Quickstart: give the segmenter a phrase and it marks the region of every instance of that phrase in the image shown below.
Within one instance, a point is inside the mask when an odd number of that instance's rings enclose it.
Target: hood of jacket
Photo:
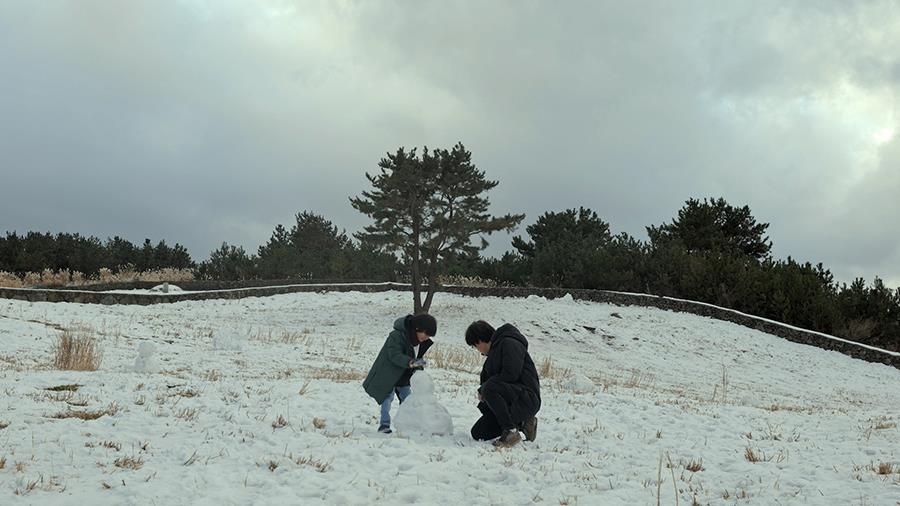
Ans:
[[[399,318],[395,321],[393,326],[394,330],[402,331],[404,334],[407,332],[407,322],[409,317],[408,315]]]
[[[394,323],[394,330],[401,332],[410,346],[414,347],[420,344],[411,325],[411,315],[398,318]]]
[[[497,329],[492,336],[491,341],[491,349],[494,349],[495,345],[504,339],[514,339],[520,342],[524,346],[527,351],[528,347],[528,343],[527,340],[516,327],[511,324],[504,324]]]

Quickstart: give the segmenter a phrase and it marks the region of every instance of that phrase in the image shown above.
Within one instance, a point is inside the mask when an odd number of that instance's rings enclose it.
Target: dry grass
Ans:
[[[698,459],[696,460],[692,459],[686,462],[682,462],[684,469],[695,473],[704,470],[702,459]]]
[[[726,500],[733,498],[737,500],[749,500],[751,496],[746,490],[742,488],[733,495],[726,489],[722,494],[722,498]]]
[[[763,460],[760,455],[754,451],[751,447],[746,447],[744,455],[746,460],[750,462],[755,463]]]
[[[55,392],[67,391],[68,392],[74,392],[79,389],[81,385],[77,384],[67,384],[65,385],[61,385],[47,388],[44,390]]]
[[[114,464],[115,466],[120,468],[127,469],[137,470],[141,468],[144,463],[143,459],[139,456],[136,458],[132,456],[126,456],[115,459]]]
[[[262,330],[262,329],[250,334],[250,340],[271,344],[301,344],[308,345],[312,342],[313,335],[311,329],[304,329],[300,331],[292,331],[285,329],[270,329]]]
[[[0,430],[7,428],[10,424],[10,422],[0,421]]]
[[[298,465],[307,465],[313,467],[317,472],[323,473],[331,469],[331,465],[330,462],[320,460],[309,457],[299,457],[292,460]]]
[[[98,369],[102,358],[102,351],[98,341],[92,334],[89,327],[80,327],[73,330],[64,330],[54,344],[53,350],[54,358],[54,367],[61,370],[94,371]]]
[[[0,469],[4,469],[6,465],[7,460],[5,456],[4,457],[0,457]]]
[[[276,420],[272,422],[272,425],[273,429],[279,429],[284,427],[288,425],[288,424],[287,420],[282,416],[284,415],[279,415]]]
[[[874,419],[870,419],[869,422],[872,423],[872,430],[884,430],[898,427],[891,417],[880,416]]]
[[[200,396],[201,394],[200,392],[192,388],[189,387],[187,388],[177,390],[173,395],[187,398],[191,398]]]
[[[201,379],[208,381],[215,382],[213,381],[218,381],[222,378],[222,374],[217,370],[214,369],[206,371],[200,375]]]
[[[136,271],[130,266],[120,266],[115,273],[107,268],[100,269],[98,276],[90,278],[77,271],[45,269],[41,272],[29,272],[21,275],[0,271],[0,287],[21,288],[36,286],[84,286],[94,284],[121,283],[138,281],[157,282],[172,282],[189,281],[194,279],[194,273],[189,269],[182,269],[166,268],[150,271]]]
[[[14,274],[4,271],[0,271],[0,287],[13,288],[23,288],[24,285],[19,277]]]
[[[320,368],[312,370],[311,377],[314,379],[325,379],[338,382],[345,382],[358,381],[365,378],[366,374],[361,371],[352,369],[331,369]]]
[[[175,413],[175,417],[187,421],[193,421],[198,419],[199,413],[196,408],[184,408]]]
[[[893,464],[888,462],[880,462],[877,466],[873,465],[873,468],[876,474],[883,475],[890,475],[895,473],[895,468]],[[896,472],[900,472],[899,468]]]
[[[106,441],[102,441],[100,445],[105,448],[112,449],[119,451],[121,450],[121,444],[117,442],[109,440],[104,440]]]
[[[105,409],[96,411],[87,411],[71,410],[59,412],[51,416],[51,418],[59,419],[76,418],[87,421],[88,420],[94,420],[106,415],[113,416],[120,410],[116,403],[110,403]]]
[[[464,372],[475,372],[481,369],[482,363],[482,358],[478,353],[471,350],[467,350],[456,347],[437,345],[429,351],[429,359],[434,366],[439,368]]]
[[[773,455],[768,455],[758,450],[754,450],[748,446],[745,450],[744,455],[746,460],[753,463],[762,462],[774,462],[779,463],[785,461],[786,457],[783,453],[779,452]]]
[[[313,426],[317,429],[321,429],[325,428],[326,424],[326,422],[323,418],[314,417],[312,421]]]
[[[299,395],[305,395],[309,390],[310,382],[308,379],[301,387],[298,392]]]
[[[556,366],[551,357],[546,357],[541,360],[538,366],[538,373],[541,378],[558,379],[566,378],[572,376],[572,370],[569,368],[561,368]]]

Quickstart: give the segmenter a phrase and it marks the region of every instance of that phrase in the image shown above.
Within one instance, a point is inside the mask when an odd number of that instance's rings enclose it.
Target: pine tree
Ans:
[[[773,244],[765,234],[769,223],[757,223],[748,206],[739,208],[729,205],[723,198],[700,201],[696,199],[689,199],[678,213],[678,217],[670,224],[664,224],[658,227],[648,227],[647,231],[653,246],[657,248],[674,241],[680,243],[689,253],[704,252],[729,255],[736,254],[760,260],[768,256]]]
[[[496,187],[498,182],[485,179],[484,173],[471,163],[471,153],[459,142],[451,150],[437,149],[431,152],[425,147],[420,158],[414,148],[408,152],[402,147],[379,162],[379,174],[365,174],[374,189],[350,200],[353,207],[373,219],[374,223],[355,235],[360,240],[389,252],[399,253],[410,271],[415,313],[428,312],[441,275],[449,264],[459,258],[474,255],[488,245],[482,235],[501,230],[511,231],[524,219],[524,215],[491,216],[488,212],[489,201],[484,193]],[[423,284],[426,294],[422,301]],[[474,242],[477,235],[481,241]]]

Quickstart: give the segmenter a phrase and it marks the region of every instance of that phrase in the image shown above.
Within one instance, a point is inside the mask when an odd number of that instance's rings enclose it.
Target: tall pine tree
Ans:
[[[484,173],[471,163],[471,153],[458,142],[451,150],[437,149],[431,152],[425,147],[420,158],[414,147],[410,152],[401,147],[393,154],[389,153],[379,163],[380,173],[366,176],[373,188],[350,200],[353,207],[373,219],[374,223],[355,235],[360,240],[389,252],[398,253],[408,266],[411,277],[415,313],[427,313],[439,284],[439,276],[446,271],[448,264],[461,257],[469,257],[488,246],[483,235],[502,230],[511,231],[524,219],[524,215],[491,216],[488,212],[489,199],[483,194],[497,186],[498,182],[485,179]],[[423,285],[425,293],[424,302],[422,298]]]

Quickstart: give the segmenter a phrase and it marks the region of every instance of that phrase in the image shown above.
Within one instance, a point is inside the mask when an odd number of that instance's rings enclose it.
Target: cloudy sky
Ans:
[[[224,241],[255,252],[279,223],[290,226],[297,211],[314,210],[351,234],[369,223],[347,200],[369,187],[364,173],[376,171],[379,158],[401,146],[449,147],[461,140],[473,154],[474,163],[501,184],[490,193],[494,213],[522,212],[528,215],[519,234],[543,212],[588,206],[612,226],[644,240],[644,227],[670,221],[688,198],[723,197],[734,206],[748,205],[759,221],[767,222],[776,257],[824,263],[841,280],[881,277],[892,287],[900,284],[900,8],[896,2],[803,1],[506,2],[168,1],[0,1],[0,232],[33,230],[180,243],[200,262]],[[508,236],[493,236],[489,254],[510,249]]]

